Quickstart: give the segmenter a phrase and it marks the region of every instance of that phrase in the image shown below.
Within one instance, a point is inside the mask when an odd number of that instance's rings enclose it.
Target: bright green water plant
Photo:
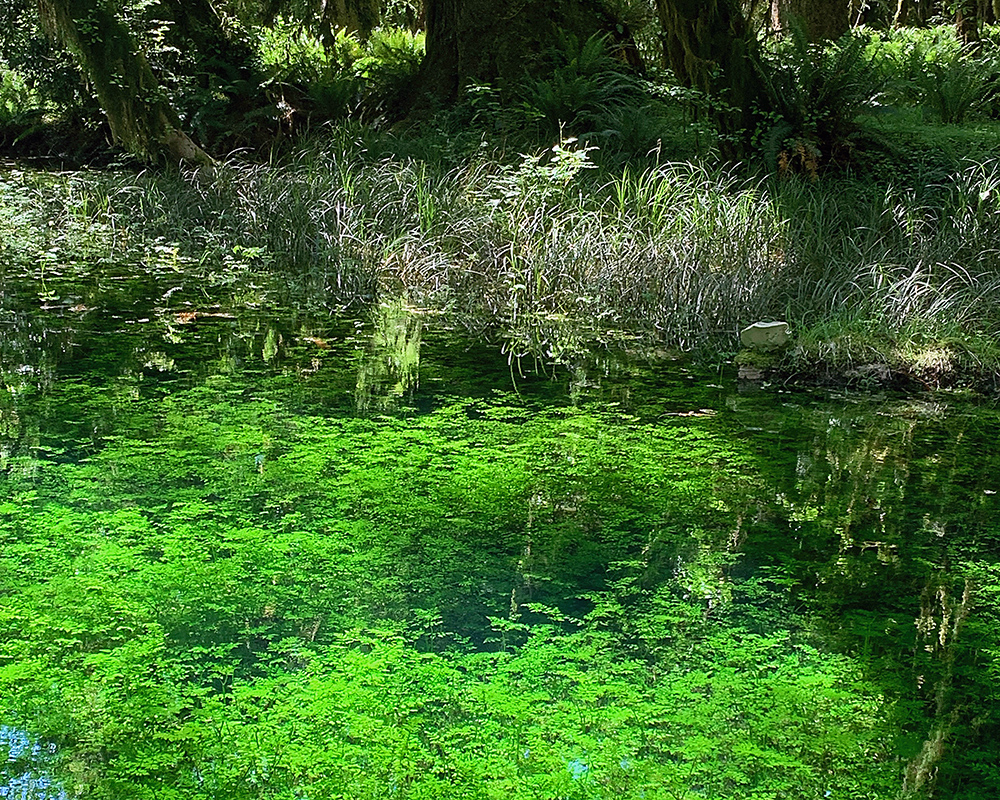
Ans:
[[[211,374],[169,388],[128,379],[105,361],[93,386],[58,367],[44,391],[31,377],[4,411],[9,441],[0,511],[0,712],[59,747],[66,787],[97,797],[247,797],[344,796],[574,797],[781,796],[887,797],[937,764],[944,785],[988,786],[959,755],[918,758],[939,730],[985,755],[996,721],[990,708],[994,610],[990,561],[984,557],[993,498],[965,464],[967,424],[933,405],[886,409],[894,423],[878,425],[851,408],[795,412],[749,397],[730,397],[717,411],[691,406],[690,393],[652,402],[620,394],[608,405],[589,390],[546,407],[533,393],[488,392],[477,399],[444,387],[398,394],[392,382],[366,378],[328,331],[329,358],[290,348],[268,355],[268,333],[254,337],[258,364],[244,373],[220,361]],[[402,308],[394,307],[355,345],[362,366],[394,349],[385,332],[399,329]],[[391,399],[349,415],[355,379]],[[426,380],[436,375],[426,334],[402,347],[423,350],[419,371]],[[302,412],[301,382],[325,394]],[[191,334],[172,353],[177,365],[188,362]],[[979,736],[952,720],[978,719]],[[920,710],[941,695],[942,714]],[[349,383],[319,374],[347,371]],[[933,499],[911,488],[934,484]]]
[[[727,539],[738,499],[730,486],[750,465],[705,424],[660,425],[602,412],[559,410],[538,414],[516,402],[457,402],[418,418],[291,418],[272,400],[246,398],[244,386],[219,378],[163,401],[125,406],[124,428],[87,457],[19,460],[6,481],[2,673],[5,708],[63,746],[75,789],[102,796],[293,796],[297,790],[372,798],[393,784],[408,797],[454,788],[462,796],[594,795],[607,790],[665,796],[699,784],[717,791],[817,780],[843,786],[868,747],[880,747],[879,696],[845,660],[822,655],[793,633],[718,632],[735,599],[725,579]],[[786,718],[822,685],[829,694],[829,720],[814,708],[802,733],[792,735]],[[808,736],[816,750],[845,760],[842,773],[782,742]],[[755,663],[761,648],[773,648],[774,662],[764,673]],[[781,687],[771,722],[760,700]],[[708,666],[722,648],[730,661],[721,672]],[[864,774],[879,786],[891,770]],[[842,714],[854,720],[845,739]],[[618,575],[610,589],[602,573]]]

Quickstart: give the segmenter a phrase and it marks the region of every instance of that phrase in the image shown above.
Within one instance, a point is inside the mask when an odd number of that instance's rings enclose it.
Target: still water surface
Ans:
[[[437,763],[451,792],[472,776],[514,796],[761,797],[998,796],[1000,639],[999,419],[993,404],[943,397],[741,386],[727,370],[700,371],[629,340],[587,347],[564,325],[541,326],[533,336],[478,338],[397,302],[346,314],[299,300],[287,307],[249,291],[205,301],[164,275],[126,293],[121,276],[108,273],[91,284],[7,282],[0,307],[0,542],[0,640],[0,743],[9,751],[0,796],[36,799],[72,795],[151,796],[166,782],[179,797],[321,796],[337,785],[349,796],[420,796],[418,775]],[[439,659],[435,682],[348,699],[359,675],[406,673],[411,652]],[[300,760],[315,764],[326,748],[357,769],[336,779],[314,775],[290,752],[264,754],[267,736],[319,743]],[[304,711],[299,729],[281,727],[308,701],[286,694],[317,665],[306,694],[320,716],[353,720],[325,732]],[[457,728],[468,692],[463,674],[498,689],[488,711]],[[532,705],[532,693],[572,661],[577,642],[601,655]],[[380,738],[407,728],[417,718],[408,752],[424,752],[410,773]],[[336,662],[350,633],[360,642],[350,658],[374,658],[386,640],[406,642],[379,662]],[[326,697],[320,681],[343,673],[345,683]],[[495,722],[496,751],[475,737]],[[422,696],[404,719],[385,704],[406,703]],[[670,716],[691,698],[692,718]],[[554,731],[536,720],[551,713]]]

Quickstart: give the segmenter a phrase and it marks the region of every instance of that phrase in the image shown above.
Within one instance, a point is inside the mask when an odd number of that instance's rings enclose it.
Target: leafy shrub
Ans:
[[[915,50],[914,58],[920,64],[914,78],[923,103],[940,117],[941,121],[948,124],[959,124],[984,112],[995,100],[997,93],[997,76],[1000,65],[996,56],[977,54],[967,47],[958,51],[945,54]]]
[[[36,95],[26,84],[23,77],[17,73],[4,69],[0,64],[0,125],[5,127],[24,118],[26,114],[38,109],[39,101]]]
[[[396,107],[407,94],[423,56],[423,36],[398,28],[382,28],[374,30],[369,39],[363,42],[341,29],[328,47],[315,36],[290,23],[282,23],[262,32],[259,47],[272,93],[280,97],[280,106],[291,123],[296,115],[323,121],[337,120],[357,112],[370,119],[381,117]]]
[[[360,45],[348,34],[338,35],[336,48],[331,51],[326,49],[318,38],[304,31],[301,27],[285,21],[280,21],[272,27],[260,29],[257,48],[265,76],[271,81],[309,83],[322,80],[329,71],[349,67],[360,55]]]
[[[638,84],[635,79],[621,71],[608,52],[605,37],[595,35],[582,42],[578,38],[568,34],[562,34],[558,45],[548,55],[552,68],[547,77],[527,79],[519,93],[529,107],[535,110],[549,133],[555,133],[562,129],[581,134],[606,127],[602,124],[613,113],[639,96]]]
[[[886,81],[873,66],[873,57],[868,51],[868,39],[862,35],[847,34],[828,47],[810,43],[801,28],[793,28],[790,36],[777,45],[764,64],[765,87],[771,114],[762,131],[762,143],[768,163],[783,169],[802,171],[814,176],[826,164],[846,161],[854,148],[859,116],[876,108],[886,87]]]
[[[287,124],[297,124],[296,115],[315,116],[323,120],[332,120],[344,117],[352,109],[361,87],[353,70],[353,65],[362,55],[362,46],[352,35],[339,31],[332,48],[328,48],[316,37],[289,23],[280,22],[274,26],[262,31],[257,45],[269,91],[275,98]]]
[[[363,110],[369,119],[377,119],[391,113],[406,101],[411,92],[415,78],[424,57],[424,35],[399,28],[381,28],[374,31],[366,45],[364,56],[356,63],[356,72],[365,83],[366,99]]]
[[[945,123],[957,124],[981,114],[990,113],[996,101],[999,66],[997,56],[998,44],[987,36],[978,48],[962,46],[951,26],[939,26],[931,29],[902,28],[885,34],[871,34],[868,51],[876,68],[887,82],[887,99],[899,105],[926,107]]]
[[[635,104],[624,105],[619,108],[608,111],[601,121],[601,128],[591,133],[587,138],[588,142],[599,145],[600,163],[609,166],[617,161],[621,162],[658,154],[664,149],[664,142],[669,137],[674,145],[682,127],[676,117],[672,119],[668,117],[668,108],[664,103],[654,100],[641,105]]]

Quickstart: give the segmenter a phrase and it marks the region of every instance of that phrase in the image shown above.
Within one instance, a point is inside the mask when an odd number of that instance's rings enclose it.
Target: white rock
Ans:
[[[791,337],[791,330],[788,324],[782,321],[774,322],[758,322],[751,325],[741,331],[740,336],[741,344],[747,348],[759,350],[772,350],[783,346],[788,343]]]

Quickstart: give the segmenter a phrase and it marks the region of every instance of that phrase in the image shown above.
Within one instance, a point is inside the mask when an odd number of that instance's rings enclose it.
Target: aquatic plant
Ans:
[[[122,305],[121,320],[28,296],[5,341],[4,393],[0,398],[0,716],[59,748],[57,763],[45,767],[74,793],[113,797],[383,796],[387,785],[409,794],[520,798],[615,793],[627,799],[698,791],[742,799],[777,790],[803,799],[824,792],[890,797],[938,730],[961,743],[960,754],[937,755],[942,787],[990,785],[972,766],[995,752],[997,599],[989,587],[995,523],[994,415],[930,402],[817,404],[807,396],[737,394],[691,374],[683,367],[572,351],[573,369],[508,360],[502,350],[461,339],[443,347],[441,321],[396,302],[360,319],[332,322],[320,307],[193,312]],[[249,270],[211,288],[219,297],[261,277]],[[141,274],[157,299],[159,274]],[[98,286],[87,299],[106,304]],[[49,288],[73,285],[62,275]]]

